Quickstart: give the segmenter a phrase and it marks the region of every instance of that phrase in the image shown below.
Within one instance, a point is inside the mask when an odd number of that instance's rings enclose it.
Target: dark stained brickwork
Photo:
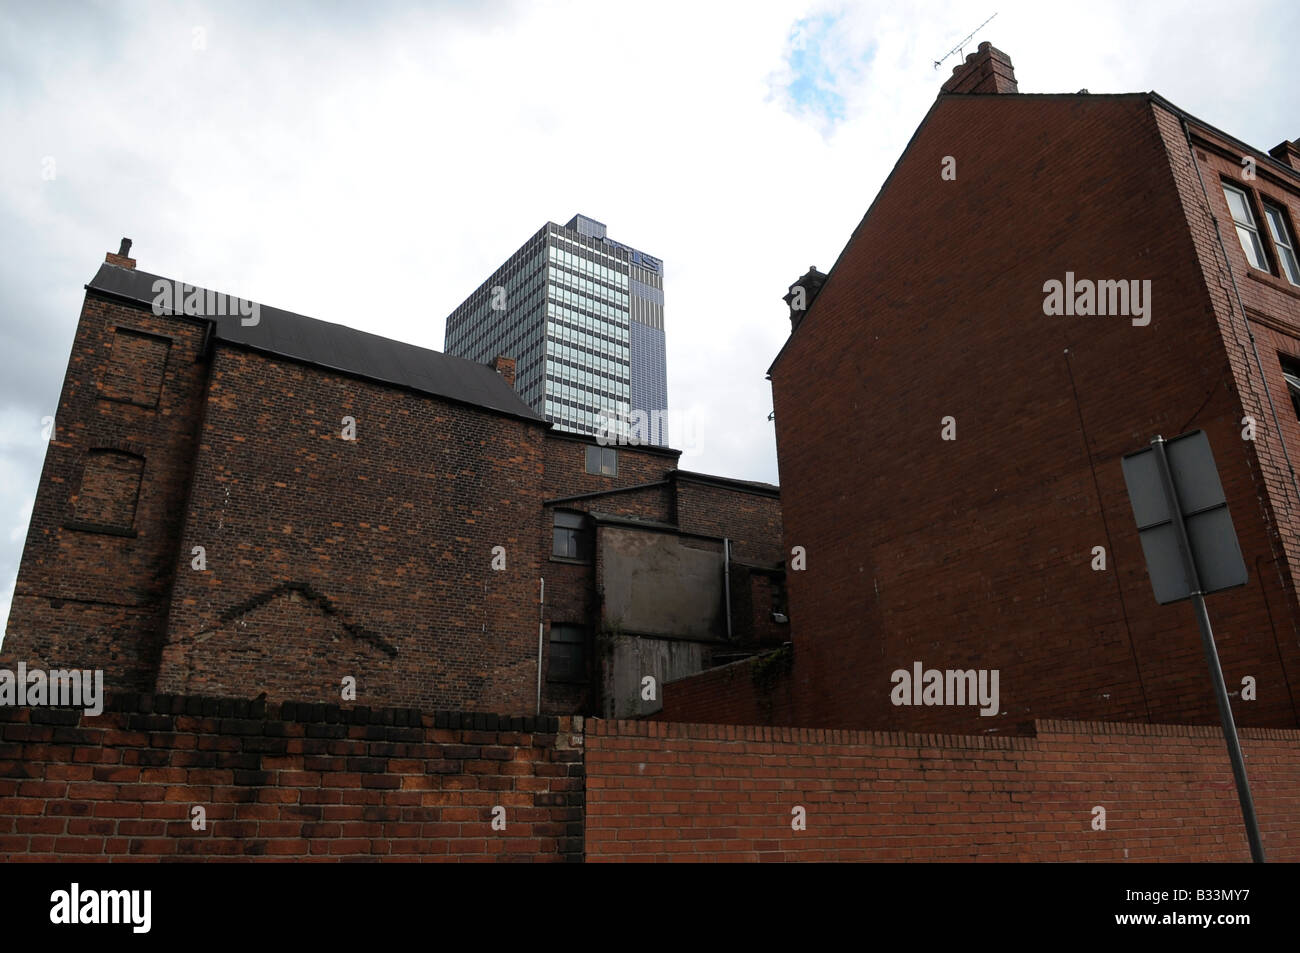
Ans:
[[[207,367],[201,358],[205,329],[200,322],[153,315],[147,311],[88,294],[78,323],[25,544],[0,665],[102,668],[110,685],[131,689],[151,689],[156,677],[197,435],[202,417]],[[106,397],[105,392],[149,397],[158,368],[162,373],[155,399],[130,402]],[[138,492],[131,501],[132,469],[140,472]],[[122,361],[122,341],[126,350],[137,349],[131,361]],[[159,338],[122,334],[126,328]],[[130,513],[130,530],[121,528]]]
[[[731,538],[733,558],[766,565],[783,563],[781,510],[778,495],[773,491],[736,489],[735,485],[721,485],[692,474],[679,474],[676,480],[676,521],[684,531]]]
[[[583,860],[584,765],[582,755],[582,719],[360,708],[288,703],[277,705],[212,697],[126,694],[113,697],[103,715],[90,718],[73,709],[0,708],[0,862],[161,860],[484,861],[560,862]],[[202,806],[204,827],[195,830],[193,808]]]
[[[169,338],[148,335],[129,328],[119,327],[114,329],[108,364],[104,370],[100,385],[100,395],[105,398],[139,404],[148,407],[156,406],[164,376],[171,343]]]
[[[109,449],[91,449],[86,456],[80,486],[77,492],[73,508],[77,522],[95,526],[133,531],[136,507],[144,464],[142,457]]]
[[[596,441],[552,432],[547,425],[285,358],[207,335],[204,320],[164,316],[91,290],[83,308],[20,572],[1,665],[101,668],[113,689],[526,714],[538,711],[538,641],[542,640],[541,710],[566,713],[598,710],[594,630],[600,607],[593,564],[552,557],[554,499],[576,497],[561,507],[672,523],[683,513],[709,533],[754,539],[766,527],[768,550],[779,546],[779,502],[775,496],[707,487],[705,502],[693,486],[674,481],[678,451],[618,446],[616,474],[588,473],[587,451]],[[560,682],[548,677],[550,624],[584,625],[590,637],[587,682]]]
[[[538,425],[221,345],[213,354],[207,412],[195,470],[158,689],[209,694],[283,697],[294,686],[321,698],[348,676],[357,681],[359,703],[528,711],[534,692],[536,550],[525,529],[536,519],[544,434]],[[194,571],[189,554],[203,546],[207,569]],[[492,570],[494,546],[505,547],[506,569]],[[311,587],[284,592],[260,604],[288,582]]]

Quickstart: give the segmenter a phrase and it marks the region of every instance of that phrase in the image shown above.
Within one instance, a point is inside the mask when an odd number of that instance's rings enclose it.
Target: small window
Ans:
[[[587,529],[586,516],[581,513],[565,511],[556,511],[554,515],[553,546],[553,556],[586,561],[590,561],[590,535]]]
[[[1300,361],[1284,355],[1279,355],[1282,370],[1297,418],[1300,419]]]
[[[1260,270],[1269,271],[1263,247],[1246,192],[1233,186],[1224,183],[1223,188],[1242,248],[1250,265]]]
[[[1293,285],[1300,286],[1300,264],[1297,260],[1296,243],[1294,233],[1289,226],[1284,211],[1279,207],[1264,203],[1264,213],[1271,232],[1283,273]]]
[[[590,446],[586,447],[586,473],[610,476],[617,476],[617,451],[611,447]]]
[[[574,625],[553,623],[550,630],[548,671],[547,680],[553,682],[586,682],[586,634],[582,627]]]
[[[92,450],[87,457],[75,506],[75,522],[85,528],[126,531],[133,530],[144,461],[140,457],[123,452],[108,450]]]

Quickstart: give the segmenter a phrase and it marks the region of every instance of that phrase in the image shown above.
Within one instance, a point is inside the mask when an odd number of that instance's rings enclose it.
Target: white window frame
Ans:
[[[1263,205],[1265,218],[1278,253],[1280,271],[1293,285],[1300,286],[1300,262],[1297,258],[1295,239],[1289,225],[1287,215],[1281,206],[1265,201]]]
[[[1269,271],[1268,261],[1263,242],[1254,219],[1249,195],[1246,191],[1226,183],[1221,183],[1225,194],[1225,200],[1234,223],[1243,252],[1250,266],[1263,271]],[[1232,204],[1228,195],[1230,191],[1240,197],[1246,216],[1246,221],[1240,221],[1232,211]]]

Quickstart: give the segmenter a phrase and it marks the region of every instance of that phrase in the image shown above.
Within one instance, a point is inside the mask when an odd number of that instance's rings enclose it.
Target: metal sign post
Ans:
[[[1166,441],[1160,436],[1153,438],[1150,449],[1126,456],[1123,461],[1124,473],[1157,601],[1164,604],[1190,597],[1195,610],[1226,741],[1253,861],[1263,863],[1265,856],[1239,740],[1205,602],[1205,593],[1246,583],[1246,573],[1205,432],[1197,431]]]

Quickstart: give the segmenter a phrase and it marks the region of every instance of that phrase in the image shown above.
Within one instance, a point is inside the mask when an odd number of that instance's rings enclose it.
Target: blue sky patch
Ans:
[[[787,43],[785,85],[783,90],[787,108],[792,114],[815,120],[825,133],[846,118],[845,98],[841,91],[848,84],[860,82],[875,53],[874,42],[860,53],[843,48],[843,38],[835,35],[843,17],[842,13],[825,13],[799,19],[792,26]]]

